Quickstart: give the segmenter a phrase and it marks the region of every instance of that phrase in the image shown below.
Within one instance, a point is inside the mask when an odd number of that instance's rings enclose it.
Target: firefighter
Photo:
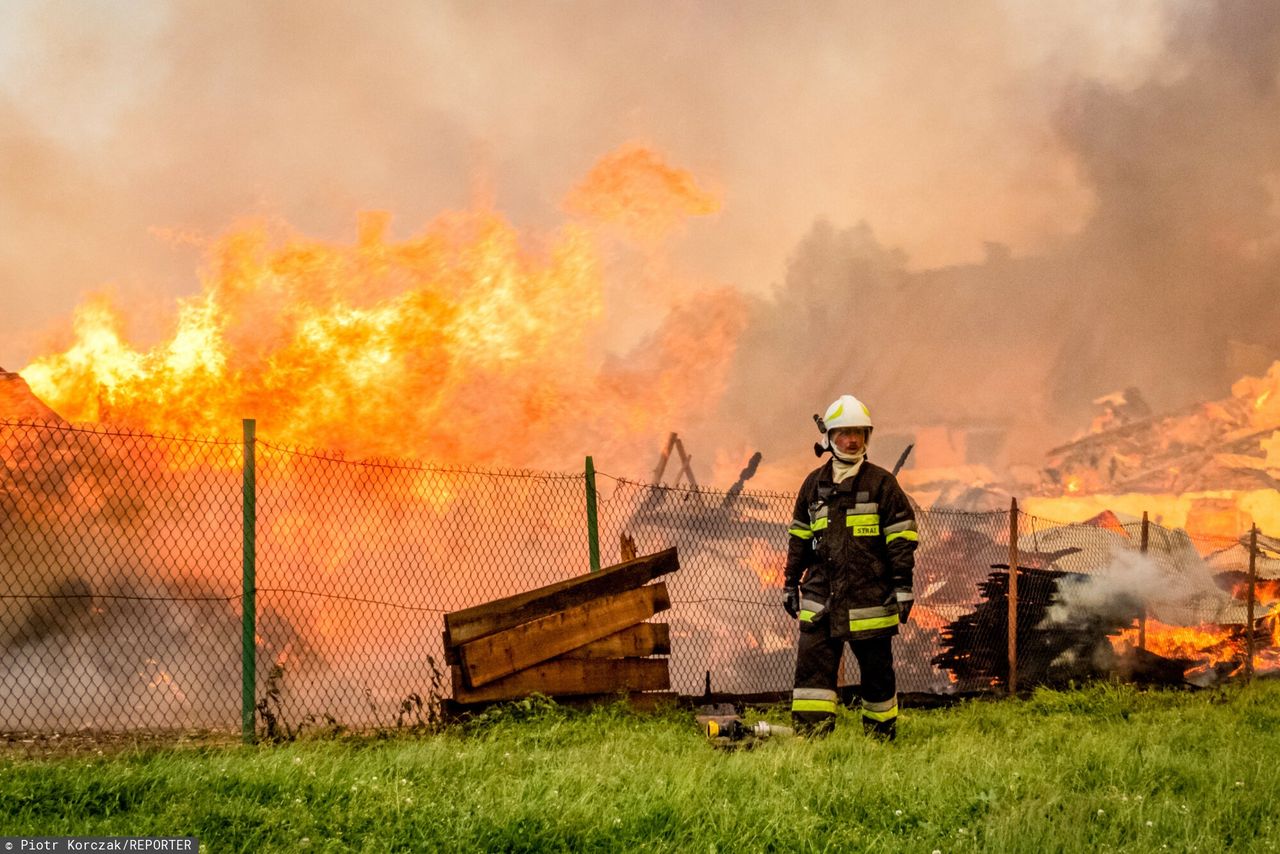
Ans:
[[[873,426],[868,408],[852,395],[841,395],[817,421],[824,439],[814,447],[819,456],[829,450],[833,457],[807,476],[798,494],[789,533],[784,609],[800,623],[792,712],[797,730],[814,734],[829,732],[835,718],[839,661],[846,641],[857,659],[861,675],[861,711],[865,731],[888,741],[896,737],[897,695],[891,643],[900,623],[906,623],[913,603],[913,568],[918,536],[912,507],[893,475],[865,458]]]

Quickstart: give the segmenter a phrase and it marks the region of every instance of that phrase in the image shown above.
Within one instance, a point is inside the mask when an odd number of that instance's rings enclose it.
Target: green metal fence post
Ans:
[[[597,506],[597,497],[594,466],[592,456],[586,456],[585,463],[586,504],[587,515],[588,537],[590,572],[596,572],[600,571],[600,555],[598,533]]]
[[[1009,573],[1007,594],[1008,616],[1008,695],[1017,696],[1017,673],[1018,589],[1019,537],[1018,526],[1018,503],[1016,497],[1012,497],[1009,518]]]
[[[242,740],[246,743],[255,743],[256,642],[256,467],[255,447],[256,422],[252,419],[243,419],[243,540],[242,563]]]
[[[1247,609],[1246,623],[1247,627],[1246,642],[1246,679],[1250,684],[1254,680],[1255,627],[1255,608],[1257,575],[1256,566],[1258,552],[1257,541],[1258,530],[1257,525],[1253,524],[1250,531],[1249,550],[1249,567]]]

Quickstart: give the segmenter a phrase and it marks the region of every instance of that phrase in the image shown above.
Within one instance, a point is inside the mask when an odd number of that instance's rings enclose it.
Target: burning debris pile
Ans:
[[[1050,621],[1048,615],[1057,600],[1060,582],[1081,583],[1088,577],[1056,570],[1018,566],[1017,633],[1018,678],[1021,684],[1062,684],[1094,678],[1111,670],[1113,654],[1106,637],[1134,621],[1142,609],[1134,599],[1115,602],[1108,613],[1091,613],[1078,620]],[[989,577],[978,586],[982,597],[975,609],[947,625],[942,631],[942,650],[930,663],[953,673],[959,691],[974,691],[1009,682],[1008,638],[1009,634],[1008,564],[997,564]]]
[[[794,496],[769,493],[748,493],[743,490],[759,468],[761,453],[752,454],[726,492],[699,489],[692,479],[684,446],[672,433],[654,471],[655,482],[661,478],[669,462],[680,461],[675,480],[688,479],[691,486],[679,488],[619,481],[605,502],[619,508],[617,531],[607,524],[602,533],[603,542],[615,541],[623,534],[645,550],[677,545],[684,570],[669,581],[675,603],[670,619],[673,642],[680,653],[672,672],[673,688],[689,695],[703,692],[708,678],[715,691],[752,693],[789,687],[794,664],[794,625],[778,605],[786,557],[782,520],[788,517]]]
[[[217,512],[217,506],[233,506],[239,491],[238,450],[233,446],[178,440],[158,440],[112,429],[72,426],[33,393],[21,376],[0,370],[0,514],[7,532],[0,540],[0,572],[7,594],[0,598],[0,673],[8,687],[0,705],[6,727],[113,728],[143,719],[154,726],[213,726],[226,720],[225,697],[235,697],[240,680],[237,593],[234,576],[219,571],[238,562],[239,520]],[[307,646],[289,620],[270,607],[261,609],[258,634],[261,654],[273,658],[286,646],[305,656]]]
[[[1101,401],[1106,405],[1106,416],[1096,421],[1090,435],[1049,451],[1045,477],[1045,490],[1068,494],[1091,493],[1163,493],[1178,494],[1215,491],[1241,492],[1280,488],[1280,362],[1276,362],[1262,378],[1245,377],[1233,385],[1231,397],[1197,404],[1170,414],[1152,416],[1135,389]]]
[[[14,529],[0,544],[0,567],[18,594],[0,600],[0,674],[33,689],[6,709],[21,726],[115,726],[120,719],[102,710],[61,719],[48,678],[108,706],[112,695],[123,699],[122,716],[146,707],[168,722],[200,725],[221,717],[238,681],[238,629],[240,466],[239,420],[251,416],[271,445],[259,444],[259,659],[286,672],[280,694],[293,710],[368,716],[371,701],[424,673],[422,616],[526,586],[530,566],[582,566],[581,476],[546,474],[580,464],[582,449],[624,460],[669,422],[697,424],[717,397],[745,311],[736,293],[693,286],[663,266],[664,296],[606,275],[606,256],[630,252],[657,260],[662,241],[718,205],[689,175],[647,150],[629,147],[603,160],[570,195],[572,218],[552,234],[528,237],[489,207],[441,215],[408,239],[394,239],[388,214],[362,213],[352,245],[308,240],[277,222],[242,223],[207,245],[201,293],[180,301],[170,333],[146,345],[132,337],[130,314],[102,295],[79,306],[65,349],[38,357],[18,374],[0,372],[0,470],[10,476],[0,490],[0,514]],[[395,672],[380,685],[352,663],[377,658]],[[610,318],[623,315],[630,337],[610,353],[603,343],[619,335]],[[184,670],[184,662],[218,662],[218,673]],[[618,313],[618,303],[644,291],[645,304]],[[152,680],[171,691],[153,704]]]
[[[1132,388],[1094,400],[1102,410],[1087,436],[1050,451],[1038,492],[1022,504],[1033,515],[1031,535],[1022,544],[1030,601],[1019,601],[1019,681],[1030,684],[1099,677],[1206,684],[1237,674],[1244,666],[1249,629],[1246,603],[1251,549],[1246,532],[1256,522],[1269,529],[1280,527],[1280,361],[1260,377],[1246,377],[1233,384],[1231,396],[1167,414],[1154,415],[1139,391]],[[982,579],[966,576],[970,591],[976,586],[984,596],[977,607],[955,612],[963,597],[953,589],[939,608],[948,617],[939,641],[945,650],[933,659],[966,689],[1007,679],[1007,570]],[[1280,572],[1274,540],[1262,534],[1256,556],[1255,669],[1274,669],[1277,653],[1275,589]],[[1007,538],[999,532],[989,536],[969,531],[970,566],[982,573],[1006,559]],[[1149,510],[1157,523],[1142,531]]]
[[[1140,553],[1121,531],[1092,526],[1063,526],[1046,532],[1042,539],[1049,542],[1078,541],[1081,547],[1063,551],[1043,565],[1018,567],[1017,644],[1019,686],[1054,685],[1104,678],[1169,685],[1192,684],[1206,686],[1237,675],[1245,668],[1249,630],[1247,603],[1248,586],[1213,573],[1182,532],[1152,527],[1151,552]],[[992,564],[994,570],[978,587],[982,597],[975,608],[947,624],[940,633],[942,650],[932,663],[950,671],[958,690],[980,690],[1009,682],[1008,564]],[[1253,632],[1255,670],[1280,672],[1280,612],[1275,581],[1267,580],[1256,586]],[[1100,543],[1111,547],[1105,563],[1096,563]]]

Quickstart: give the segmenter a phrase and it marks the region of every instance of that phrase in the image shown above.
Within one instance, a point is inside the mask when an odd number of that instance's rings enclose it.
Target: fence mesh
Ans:
[[[0,574],[1,730],[24,731],[237,728],[240,721],[243,445],[238,441],[142,435],[108,429],[0,421]],[[588,567],[585,477],[577,475],[439,467],[404,461],[359,461],[258,440],[256,450],[256,667],[260,712],[296,725],[329,720],[358,728],[412,721],[420,699],[449,692],[443,664],[442,614],[582,574]],[[1092,524],[1059,525],[1022,513],[1019,526],[1018,674],[1023,684],[1062,681],[1119,669],[1130,646],[1189,660],[1206,680],[1239,669],[1246,607],[1239,594],[1250,563],[1247,542],[1196,540],[1182,531],[1150,525],[1148,554],[1139,555],[1142,526],[1107,517]],[[677,546],[681,569],[666,579],[673,607],[657,618],[671,624],[671,687],[682,694],[783,692],[791,688],[796,628],[780,607],[791,494],[672,488],[600,474],[597,483],[601,562],[616,563],[625,534],[642,554]],[[901,691],[990,690],[1008,678],[1008,572],[1010,514],[920,510],[915,611],[895,643]],[[1264,590],[1280,573],[1277,555],[1265,551],[1257,563]],[[1275,662],[1270,636],[1260,639],[1263,665]],[[859,681],[851,656],[846,656],[845,684]]]
[[[0,423],[0,460],[5,475],[0,493],[0,671],[4,680],[0,717],[8,730],[123,729],[223,726],[235,721],[240,680],[241,449],[238,443],[132,435],[103,429]]]
[[[287,722],[330,717],[351,725],[391,725],[411,701],[433,693],[443,667],[442,614],[581,574],[588,569],[584,477],[541,473],[440,468],[404,462],[350,462],[334,456],[258,444],[258,547],[259,671],[275,663],[281,715]]]

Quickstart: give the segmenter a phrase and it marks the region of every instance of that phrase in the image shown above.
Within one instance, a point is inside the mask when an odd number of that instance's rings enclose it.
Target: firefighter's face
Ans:
[[[861,427],[844,427],[831,431],[831,440],[836,448],[843,454],[852,456],[858,454],[864,450],[866,445],[866,429]]]

